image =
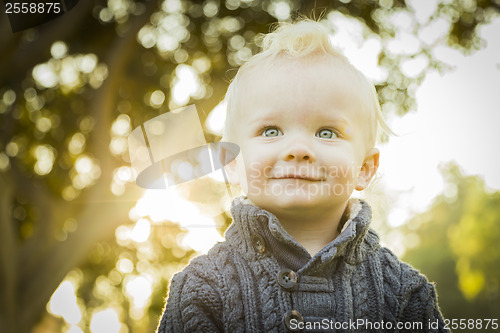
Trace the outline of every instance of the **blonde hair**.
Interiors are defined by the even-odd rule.
[[[379,129],[388,134],[392,132],[386,123],[382,114],[376,90],[373,84],[358,70],[350,63],[346,57],[334,48],[329,38],[329,32],[321,23],[307,19],[304,19],[294,23],[279,23],[274,31],[265,35],[262,40],[262,51],[249,59],[245,64],[241,66],[228,88],[225,98],[227,109],[223,140],[230,140],[233,135],[231,130],[234,116],[236,112],[236,102],[238,95],[238,88],[242,76],[258,65],[267,64],[271,64],[283,58],[294,59],[300,58],[315,57],[330,58],[345,66],[353,72],[364,84],[366,92],[364,95],[368,100],[368,104],[372,110],[370,117],[371,127],[370,125],[369,145],[373,146],[379,133]]]

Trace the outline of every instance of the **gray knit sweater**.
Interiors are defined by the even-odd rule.
[[[197,257],[181,272],[175,275],[171,280],[168,300],[157,332],[281,332],[294,331],[319,332],[446,332],[438,306],[434,287],[424,276],[407,264],[402,262],[388,249],[380,246],[377,234],[369,228],[371,209],[365,201],[356,201],[340,235],[333,241],[311,258],[307,251],[286,232],[274,215],[258,207],[240,202],[233,205],[231,210],[234,221],[225,234],[226,241],[215,245],[208,254]]]

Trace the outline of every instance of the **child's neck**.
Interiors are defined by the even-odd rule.
[[[295,212],[289,214],[285,213],[280,214],[276,214],[281,224],[290,235],[308,251],[312,257],[339,235],[339,224],[344,222],[344,214],[347,204],[341,207],[334,211],[330,210],[326,213],[318,212],[314,214],[307,213],[303,215]]]

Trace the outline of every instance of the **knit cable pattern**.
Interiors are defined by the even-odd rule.
[[[283,288],[277,280],[277,274],[283,268],[269,246],[265,246],[265,251],[255,249],[252,244],[252,236],[259,234],[272,222],[276,232],[282,232],[273,215],[255,206],[240,204],[233,207],[232,211],[234,222],[226,233],[226,241],[218,244],[205,255],[196,258],[182,271],[172,278],[167,302],[157,332],[287,332],[283,322],[290,310],[304,314],[304,321],[311,321],[323,318],[344,322],[362,319],[372,322],[423,322],[425,332],[447,332],[438,306],[434,286],[419,272],[407,264],[402,262],[389,250],[380,246],[377,234],[368,228],[371,216],[369,205],[362,201],[361,209],[335,240],[310,259],[306,265],[295,272],[297,279],[296,285],[291,288]],[[295,242],[286,233],[275,239],[297,249],[301,245]],[[427,329],[429,322],[439,321],[438,330]],[[361,329],[363,333],[377,330]]]

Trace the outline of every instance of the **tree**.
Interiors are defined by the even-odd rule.
[[[497,318],[500,304],[500,294],[497,287],[499,283],[500,251],[499,247],[500,233],[497,228],[500,218],[498,207],[500,203],[500,192],[488,192],[482,180],[474,176],[464,176],[456,165],[450,164],[443,172],[446,182],[444,193],[436,198],[428,211],[412,218],[405,226],[405,233],[413,245],[403,258],[422,271],[431,280],[436,282],[441,307],[446,318],[467,318],[472,319]]]
[[[423,42],[415,52],[397,54],[391,51],[388,42],[400,33],[391,18],[401,14],[411,18],[413,14],[404,1],[299,1],[239,0],[175,1],[94,0],[81,2],[68,13],[49,23],[15,34],[10,32],[4,10],[0,15],[0,207],[0,327],[7,332],[28,332],[40,318],[51,295],[67,273],[74,267],[94,267],[84,272],[99,271],[91,264],[93,250],[101,244],[114,244],[114,232],[117,226],[129,222],[129,211],[142,192],[119,172],[128,162],[126,138],[131,129],[169,109],[195,102],[204,113],[201,118],[219,103],[236,68],[259,49],[254,41],[257,34],[269,31],[270,24],[278,20],[288,20],[298,13],[328,19],[333,10],[362,24],[365,36],[377,36],[383,45],[378,59],[388,74],[386,80],[376,83],[385,112],[403,114],[413,107],[413,92],[429,68],[443,68],[431,55],[432,46]],[[453,18],[447,38],[450,43],[470,50],[479,46],[475,28],[500,11],[496,1],[471,1],[465,6],[453,3],[440,5],[428,23],[413,21],[409,32],[418,32],[439,17]],[[412,77],[405,77],[401,64],[419,56],[426,58],[428,66]],[[198,89],[178,92],[176,85],[185,73],[198,82]],[[100,260],[108,273],[121,252],[109,250],[107,259]],[[191,254],[187,252],[180,256],[168,255],[162,259],[173,264],[185,261]],[[207,142],[217,138],[207,132]]]

